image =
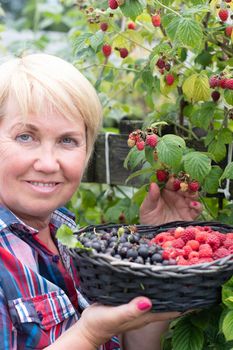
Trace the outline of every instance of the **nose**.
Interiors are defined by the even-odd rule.
[[[53,148],[49,147],[41,147],[36,156],[36,158],[34,162],[34,169],[37,171],[47,173],[53,173],[59,171],[60,167],[60,163],[57,155],[55,150]]]

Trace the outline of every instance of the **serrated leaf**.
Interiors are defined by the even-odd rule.
[[[176,324],[173,334],[172,342],[173,348],[173,350],[202,350],[202,349],[204,342],[204,334],[202,330],[196,327],[185,319],[181,319],[181,321]]]
[[[182,17],[179,22],[178,29],[177,27],[176,37],[183,45],[183,46],[197,50],[201,47],[202,42],[203,38],[203,32],[199,22],[196,21],[191,18],[187,17]]]
[[[228,163],[220,179],[220,181],[226,179],[231,179],[232,181],[233,177],[233,162],[229,163]]]
[[[225,89],[224,92],[224,98],[228,105],[232,106],[233,104],[233,91],[231,90]]]
[[[183,139],[175,135],[168,135],[170,134],[163,136],[158,143],[157,148],[156,147],[158,154],[159,161],[160,161],[168,165],[173,168],[173,167],[177,167],[181,161],[183,153],[183,149],[185,148],[185,143]]]
[[[145,3],[144,5],[138,0],[126,0],[123,5],[120,6],[120,8],[125,17],[129,17],[133,20],[135,21],[135,20],[143,11],[145,7]]]
[[[97,32],[93,35],[90,38],[90,44],[92,48],[96,51],[97,51],[101,44],[102,46],[104,39],[104,35],[103,31],[99,31]]]
[[[229,309],[233,310],[233,288],[229,286],[228,287],[227,285],[222,288],[222,301],[228,308]]]
[[[134,169],[141,164],[143,164],[145,161],[145,151],[138,151],[136,147],[134,146],[129,152],[124,161],[124,168],[129,169]]]
[[[224,143],[224,139],[218,140],[220,139],[216,139],[212,141],[208,147],[208,152],[212,153],[216,162],[218,162],[225,158],[226,152],[226,147]]]
[[[150,70],[148,69],[146,69],[142,71],[142,79],[145,84],[147,89],[151,92],[151,91],[153,87],[154,82],[154,78]]]
[[[210,89],[208,76],[204,73],[195,73],[188,77],[184,82],[182,87],[184,93],[190,101],[196,102],[201,101],[208,101],[210,98]]]
[[[217,107],[211,102],[205,102],[207,103],[203,103],[200,107],[199,105],[198,108],[194,109],[193,110],[190,117],[193,124],[198,127],[208,130],[210,123],[211,122],[213,118],[214,110]]]
[[[87,48],[88,46],[89,45],[87,40],[94,34],[91,33],[85,33],[78,35],[73,38],[72,41],[72,46],[74,54],[77,55],[79,51],[83,51],[82,50]]]
[[[210,173],[211,169],[211,159],[205,154],[200,152],[194,151],[196,152],[190,152],[183,157],[184,165],[184,170],[194,179],[202,183],[207,175]]]
[[[76,237],[74,236],[73,231],[66,225],[64,224],[60,226],[56,233],[56,238],[64,245],[69,246],[67,247],[72,248],[76,247],[77,241]]]
[[[233,340],[233,331],[232,333],[233,325],[233,311],[229,311],[226,315],[223,320],[222,327],[222,331],[227,341]]]
[[[206,178],[205,181],[203,185],[204,190],[208,193],[210,194],[214,194],[217,193],[219,186],[219,180],[223,172],[223,170],[218,166],[213,166],[210,172]]]

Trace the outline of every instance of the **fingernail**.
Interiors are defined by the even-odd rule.
[[[138,302],[137,306],[139,310],[143,311],[148,309],[148,310],[152,307],[151,303],[142,301]]]
[[[198,204],[198,202],[194,201],[192,202],[191,203],[192,206],[197,206]]]

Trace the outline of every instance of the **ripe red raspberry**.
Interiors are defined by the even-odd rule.
[[[191,181],[188,185],[188,189],[193,192],[197,192],[199,189],[199,183],[196,181]]]
[[[179,238],[172,241],[172,247],[175,248],[181,249],[182,248],[185,246],[185,243],[182,238]]]
[[[186,246],[192,247],[190,248],[194,251],[197,251],[199,249],[200,243],[198,241],[194,240],[189,240],[186,244]]]
[[[201,258],[212,257],[213,255],[213,251],[210,245],[208,244],[201,244],[199,248],[199,257]]]
[[[158,234],[157,233],[156,237],[151,240],[150,243],[155,243],[161,245],[168,241],[170,241],[172,236],[167,232],[162,232]]]
[[[128,48],[120,48],[119,51],[121,58],[126,58],[127,57],[129,53],[127,49]]]
[[[154,14],[156,15],[152,15],[151,18],[152,23],[154,27],[159,27],[161,24],[161,18],[159,14]]]
[[[168,178],[169,174],[168,171],[167,171],[163,169],[158,169],[156,172],[156,174],[158,181],[162,182],[166,182]]]
[[[159,58],[156,63],[157,67],[161,69],[165,68],[166,63],[165,62],[162,58]]]
[[[199,263],[201,264],[204,263],[212,262],[214,259],[210,257],[206,257],[204,258],[200,258],[198,262]]]
[[[199,258],[199,252],[195,251],[191,251],[188,257],[188,261],[189,260],[193,258]]]
[[[153,148],[157,145],[158,141],[158,139],[157,135],[153,134],[151,135],[147,135],[146,138],[146,144]]]
[[[118,2],[115,0],[108,0],[108,4],[111,9],[117,9],[118,7]]]
[[[189,265],[194,265],[200,263],[200,261],[198,257],[194,257],[190,259],[188,259]]]
[[[179,256],[177,259],[177,265],[189,265],[189,263],[183,256]]]
[[[111,45],[107,44],[104,44],[102,48],[102,51],[105,57],[109,57],[111,55],[112,49]]]
[[[225,34],[230,37],[232,32],[233,27],[231,26],[229,26],[225,28]]]
[[[195,234],[192,230],[186,229],[181,236],[181,237],[186,244],[187,242],[195,239]]]
[[[219,79],[219,83],[218,83],[221,88],[225,89],[226,87],[227,78],[223,77],[224,78]]]
[[[226,89],[228,89],[233,90],[233,79],[227,79],[225,85]]]
[[[225,241],[223,242],[223,246],[228,249],[229,247],[233,245],[233,239],[229,237],[226,237]]]
[[[206,243],[207,238],[208,234],[206,232],[200,231],[198,232],[196,232],[195,236],[195,240],[202,244],[205,243]]]
[[[210,234],[207,236],[206,243],[210,245],[214,252],[216,250],[220,247],[221,242],[219,237],[215,234]],[[233,244],[233,241],[232,242]]]
[[[225,22],[228,18],[229,14],[228,10],[226,9],[220,9],[218,15],[221,21]]]
[[[220,92],[215,90],[215,92],[214,90],[211,94],[211,96],[214,102],[217,102],[219,99],[221,95],[220,96]]]
[[[143,140],[141,141],[137,141],[136,144],[137,149],[140,151],[144,150],[145,146],[145,142]]]
[[[183,248],[183,256],[186,258],[188,258],[189,254],[192,252],[192,248],[189,246],[185,245]]]
[[[104,22],[100,24],[100,27],[102,31],[106,31],[108,28],[108,24],[105,22]]]
[[[226,3],[231,3],[231,0],[225,0]]]
[[[127,27],[129,28],[127,29],[134,30],[136,29],[136,24],[133,22],[129,22]]]
[[[222,258],[229,255],[230,254],[229,250],[224,247],[221,247],[219,248],[214,252],[213,257],[215,260],[218,259]]]
[[[165,77],[167,85],[171,86],[172,85],[173,85],[175,79],[173,74],[167,74]]]
[[[178,191],[180,188],[181,181],[178,179],[174,179],[173,183],[173,187],[174,191]]]

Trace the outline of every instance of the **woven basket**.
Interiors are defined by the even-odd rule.
[[[229,279],[233,274],[233,254],[223,258],[211,262],[188,266],[173,265],[167,266],[143,265],[118,259],[101,253],[83,252],[77,249],[71,249],[70,252],[73,257],[76,264],[80,279],[82,293],[92,302],[96,301],[108,305],[119,305],[128,302],[136,296],[146,296],[150,298],[153,305],[152,310],[161,312],[172,311],[179,311],[183,312],[187,310],[209,307],[221,301],[221,285]],[[140,234],[151,233],[157,234],[163,231],[180,226],[185,227],[191,225],[208,226],[223,233],[233,232],[233,227],[216,222],[190,222],[178,221],[159,226],[150,226],[136,225],[137,229]],[[123,225],[98,225],[96,226],[89,226],[74,233],[78,235],[84,232],[92,232],[94,228],[97,232],[102,229],[109,232],[114,227],[119,228]]]

